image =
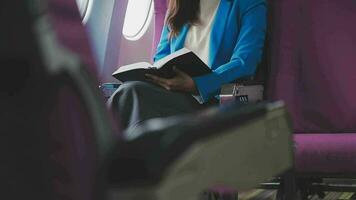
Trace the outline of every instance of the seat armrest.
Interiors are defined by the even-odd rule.
[[[100,85],[99,88],[102,92],[102,93],[106,99],[110,98],[113,93],[118,89],[121,84],[119,83],[104,83]]]
[[[247,85],[235,83],[233,84],[229,84],[223,85],[221,90],[220,97],[220,104],[224,104],[232,102],[237,102],[242,104],[246,104],[253,103],[251,104],[257,103],[263,101],[264,86],[261,84],[251,85]]]

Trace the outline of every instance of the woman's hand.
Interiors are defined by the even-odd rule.
[[[173,67],[173,71],[176,73],[175,77],[168,79],[160,77],[150,74],[146,74],[146,77],[151,81],[161,86],[167,90],[171,91],[188,92],[186,93],[197,94],[197,89],[194,80],[188,75],[185,73],[179,70],[175,67]]]

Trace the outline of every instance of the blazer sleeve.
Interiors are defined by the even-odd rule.
[[[242,6],[241,18],[240,31],[237,42],[230,61],[216,68],[212,73],[203,76],[193,77],[194,80],[203,102],[207,102],[209,99],[218,94],[222,85],[233,81],[240,78],[254,75],[258,64],[261,60],[266,32],[267,20],[267,9],[265,1],[247,0],[246,6]]]
[[[171,53],[170,48],[169,30],[167,26],[168,25],[164,25],[161,36],[159,44],[158,44],[156,52],[153,58],[154,63],[155,62],[168,55]]]

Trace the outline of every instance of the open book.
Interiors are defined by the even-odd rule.
[[[176,66],[176,68],[186,73],[192,77],[199,76],[206,74],[211,73],[211,69],[195,54],[189,49],[184,48],[169,55],[154,63],[153,65],[147,62],[140,62],[128,65],[122,66],[112,74],[115,78],[122,82],[131,81],[146,81],[145,75],[147,73],[155,75],[166,78],[170,78],[174,77],[173,66]]]

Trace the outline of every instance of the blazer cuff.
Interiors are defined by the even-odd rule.
[[[204,103],[208,102],[211,98],[219,94],[221,86],[221,82],[219,76],[215,73],[214,72],[209,74],[191,78],[193,79],[198,90],[202,101]]]

